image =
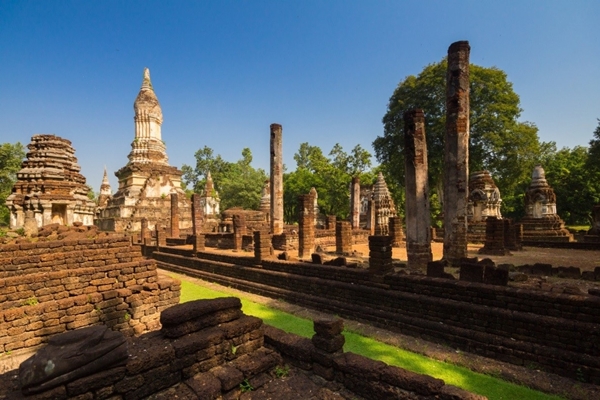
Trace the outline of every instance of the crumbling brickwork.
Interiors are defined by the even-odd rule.
[[[451,44],[448,50],[448,66],[446,78],[446,130],[444,140],[444,251],[444,258],[451,262],[456,262],[461,258],[467,256],[467,213],[468,191],[468,172],[469,122],[470,102],[469,89],[470,47],[468,41],[461,41]]]
[[[131,239],[127,237],[103,237],[89,239],[28,242],[0,246],[0,352],[35,346],[45,342],[50,335],[94,324],[104,324],[127,335],[138,334],[159,327],[158,317],[161,310],[179,302],[180,283],[170,278],[158,276],[155,261],[143,259],[140,246],[131,244]]]

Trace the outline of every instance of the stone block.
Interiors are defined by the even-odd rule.
[[[344,321],[338,318],[336,319],[320,319],[314,321],[314,329],[317,335],[321,336],[325,338],[332,338],[342,333],[344,326]]]
[[[491,266],[484,266],[484,283],[494,285],[507,286],[508,282],[509,272],[508,270]]]
[[[480,283],[483,282],[484,270],[484,266],[476,264],[468,263],[464,263],[460,265],[459,280],[464,281],[472,282],[476,282]]]
[[[428,277],[437,278],[442,278],[444,273],[445,263],[446,262],[440,261],[432,261],[427,263],[427,275]]]

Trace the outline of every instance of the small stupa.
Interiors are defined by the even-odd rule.
[[[467,211],[468,225],[468,238],[469,242],[485,242],[486,218],[491,217],[502,218],[500,209],[502,201],[500,196],[500,192],[491,175],[488,171],[478,171],[470,174],[469,181],[469,191]]]
[[[372,197],[375,210],[375,235],[389,235],[389,217],[397,217],[396,209],[385,181],[382,173],[380,171],[373,189],[373,193]]]
[[[270,180],[266,180],[261,193],[260,208],[259,206],[260,211],[264,213],[265,217],[265,221],[268,223],[270,220]]]
[[[545,177],[545,172],[541,165],[537,165],[533,170],[531,183],[525,195],[525,206],[526,216],[520,221],[523,225],[523,241],[550,242],[566,242],[573,241],[573,237],[564,226],[564,221],[557,215],[556,206],[556,196],[553,190],[548,183]]]
[[[170,226],[171,194],[177,194],[179,215],[179,228],[183,230],[191,228],[191,204],[181,187],[182,172],[175,167],[169,165],[165,144],[162,139],[161,127],[163,120],[161,107],[152,85],[149,69],[145,67],[141,87],[134,103],[135,134],[128,157],[128,163],[116,172],[119,184],[117,192],[108,200],[105,208],[101,210],[95,222],[101,230],[121,232],[141,232],[141,222],[144,217],[148,220],[148,229],[153,230],[157,226]]]
[[[96,206],[95,202],[88,197],[89,188],[86,184],[86,179],[81,173],[72,143],[68,140],[55,135],[47,134],[37,134],[32,137],[28,147],[27,159],[23,161],[21,170],[17,174],[17,181],[6,201],[6,205],[10,211],[10,226],[12,230],[24,227],[27,215],[31,223],[33,217],[38,228],[55,222],[61,225],[71,225],[76,222],[80,222],[86,225],[92,225]]]
[[[102,181],[100,188],[100,193],[98,197],[98,209],[104,209],[107,205],[108,201],[112,198],[112,192],[107,172],[106,167],[104,167],[104,173]]]

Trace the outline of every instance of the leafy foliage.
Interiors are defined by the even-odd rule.
[[[5,205],[6,198],[10,195],[13,186],[16,181],[16,173],[20,170],[22,161],[25,156],[25,151],[24,146],[18,142],[14,144],[8,143],[4,143],[0,145],[0,225],[7,225],[9,222],[10,214],[8,209]]]
[[[518,121],[521,111],[518,95],[514,91],[504,72],[496,67],[486,68],[472,64],[470,70],[470,133],[469,166],[470,171],[487,170],[492,174],[505,200],[504,211],[513,212],[516,206],[514,191],[519,183],[523,182],[531,171],[540,153],[540,145],[535,125]],[[426,115],[426,130],[428,153],[430,187],[434,192],[441,193],[442,186],[445,121],[445,92],[447,61],[445,60],[426,66],[418,76],[408,76],[398,85],[390,99],[387,112],[383,118],[384,134],[376,139],[373,144],[377,158],[382,164],[390,190],[401,190],[404,185],[404,144],[403,140],[404,130],[403,113],[412,109],[419,108],[423,109]],[[395,188],[390,178],[395,178],[398,184]],[[393,192],[395,197],[400,196]]]
[[[341,145],[336,144],[326,157],[320,148],[305,142],[301,144],[299,150],[294,156],[297,166],[297,170],[284,174],[284,218],[287,223],[297,222],[297,201],[299,195],[308,193],[313,186],[317,190],[320,212],[326,215],[335,215],[339,218],[346,218],[349,213],[349,187],[352,177],[358,175],[361,180],[361,184],[372,184],[376,175],[366,170],[371,167],[371,154],[359,145],[355,146],[349,154],[344,151]]]
[[[586,225],[591,224],[591,215],[592,207],[600,202],[600,170],[588,167],[591,163],[598,162],[591,157],[592,147],[588,148],[580,146],[572,148],[564,147],[558,151],[555,146],[548,149],[543,157],[542,162],[549,185],[553,188],[557,198],[557,213],[568,225]]]
[[[215,156],[212,149],[206,146],[195,153],[196,164],[194,168],[187,165],[182,166],[184,184],[192,186],[194,193],[201,193],[204,189],[208,172],[210,172],[214,183],[215,189],[218,193],[221,200],[220,208],[224,210],[234,207],[240,207],[246,209],[259,209],[262,188],[267,177],[264,169],[256,169],[251,166],[252,154],[250,148],[243,148],[242,153],[242,158],[236,162],[225,161],[220,155]]]

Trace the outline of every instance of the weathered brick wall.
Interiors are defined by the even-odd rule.
[[[160,327],[158,320],[160,311],[179,302],[180,283],[174,279],[158,276],[155,260],[145,260],[141,253],[141,246],[131,245],[130,238],[122,237],[12,244],[0,246],[0,353],[35,346],[45,342],[51,335],[95,324],[104,324],[127,335],[139,334]]]
[[[303,338],[266,325],[258,318],[244,315],[241,311],[241,302],[234,297],[210,300],[199,300],[172,307],[161,316],[162,329],[131,339],[128,344],[128,356],[124,365],[116,365],[77,379],[58,380],[54,385],[44,384],[46,391],[30,386],[25,388],[29,395],[25,396],[14,379],[5,387],[0,388],[0,395],[12,399],[103,399],[107,398],[134,400],[151,397],[157,399],[236,399],[244,396],[242,386],[245,381],[257,390],[274,379],[285,379],[274,374],[275,367],[283,368],[286,363],[322,377],[328,381],[334,381],[351,392],[375,400],[394,398],[426,399],[481,400],[485,398],[445,384],[442,380],[414,373],[354,354],[343,352],[342,321],[318,321],[314,324],[316,333],[312,339]],[[286,396],[274,388],[283,386],[279,382],[267,391],[272,395]],[[306,398],[315,395],[307,390]]]
[[[378,278],[363,270],[355,270],[339,267],[279,261],[263,261],[261,268],[230,263],[196,259],[156,252],[154,256],[160,267],[180,271],[244,290],[282,299],[347,317],[362,320],[391,329],[445,343],[469,351],[520,365],[524,365],[534,362],[551,372],[575,378],[579,377],[595,383],[600,382],[600,297],[588,295],[571,295],[409,275],[388,275]]]

